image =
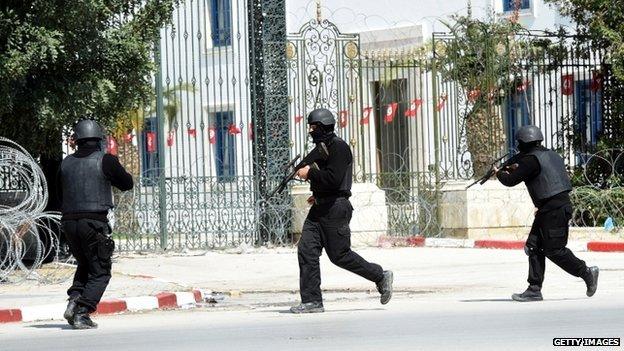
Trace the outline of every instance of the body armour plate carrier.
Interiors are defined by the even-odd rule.
[[[566,170],[563,158],[553,150],[543,149],[538,149],[528,153],[528,155],[532,155],[536,157],[540,166],[540,174],[526,183],[530,195],[535,205],[540,201],[564,192],[572,190],[571,182]]]
[[[351,192],[352,182],[352,172],[353,174],[352,165],[352,161],[348,166],[344,176],[341,181],[339,187],[335,191],[339,194],[343,194]],[[345,142],[337,136],[332,139],[330,143],[341,142]],[[318,162],[319,169],[324,169],[325,165],[325,162]],[[319,191],[315,187],[313,182],[311,182],[311,188],[310,186],[312,192]],[[327,191],[327,188],[322,191]],[[331,151],[329,156],[331,158]]]
[[[62,210],[64,214],[73,213],[98,212],[106,212],[113,207],[112,189],[110,181],[107,180],[102,170],[102,160],[105,152],[99,151],[93,153],[86,157],[80,158],[70,155],[63,160],[61,167],[62,172],[63,194],[63,201]]]

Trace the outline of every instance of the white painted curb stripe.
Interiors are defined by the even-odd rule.
[[[425,238],[425,246],[428,247],[454,248],[474,248],[474,239],[457,239],[435,238]]]
[[[41,305],[29,307],[21,307],[22,319],[23,322],[29,322],[34,321],[41,320],[64,319],[63,315],[67,305],[66,303],[61,303],[57,304]]]
[[[134,311],[147,310],[158,309],[159,306],[157,297],[151,296],[141,296],[139,297],[133,297],[125,298],[126,305],[129,311]]]
[[[571,251],[582,252],[588,251],[588,244],[587,242],[577,241],[570,241],[572,242],[568,242],[567,246]]]
[[[473,239],[465,239],[443,238],[425,238],[425,247],[452,248],[474,248],[475,240]],[[583,252],[588,251],[588,242],[580,241],[570,241],[567,246],[571,250],[577,252]],[[513,241],[511,240],[499,240],[502,241]]]
[[[196,304],[195,298],[193,293],[191,292],[176,292],[175,295],[176,295],[177,305],[180,307],[195,306]]]

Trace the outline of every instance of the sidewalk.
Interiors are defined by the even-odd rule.
[[[194,288],[208,294],[218,291],[231,301],[236,299],[269,300],[274,303],[296,301],[298,297],[298,267],[296,249],[286,248],[273,249],[259,248],[243,248],[240,253],[216,252],[197,252],[185,254],[139,255],[117,258],[113,265],[114,276],[103,300],[113,300],[141,296],[154,296],[164,291],[193,293]],[[395,272],[395,291],[419,298],[460,298],[489,297],[508,298],[511,293],[526,288],[527,259],[522,250],[511,250],[408,247],[404,248],[373,248],[355,249],[361,256]],[[40,285],[33,282],[24,282],[16,285],[0,285],[0,309],[16,309],[51,304],[64,305],[66,297],[65,291],[69,284]],[[325,291],[340,293],[342,298],[359,298],[364,294],[373,297],[377,297],[374,284],[335,266],[323,254],[321,258],[322,286]],[[575,253],[590,265],[598,265],[601,269],[598,294],[620,296],[624,293],[624,255],[620,253],[586,252]],[[548,262],[544,290],[545,297],[584,297],[584,284],[579,278],[571,277],[553,264]]]

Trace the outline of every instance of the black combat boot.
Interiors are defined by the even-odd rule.
[[[68,322],[70,325],[74,325],[74,318],[76,311],[77,306],[76,302],[80,295],[73,295],[68,298],[68,304],[66,309],[64,313],[64,317]]]
[[[324,312],[323,302],[319,301],[318,302],[314,302],[302,303],[296,306],[294,306],[290,308],[290,312],[295,314],[310,313],[317,313]]]
[[[596,266],[591,266],[593,267],[588,267],[584,276],[583,279],[585,281],[587,288],[586,294],[589,298],[590,297],[594,295],[597,289],[597,285],[599,273],[599,268]]]
[[[530,285],[523,293],[520,293],[512,294],[512,299],[516,301],[522,302],[539,301],[543,300],[543,297],[541,293],[541,288],[538,286],[534,285]]]
[[[376,284],[378,290],[381,295],[380,300],[381,304],[387,304],[390,300],[392,296],[393,290],[393,271],[384,271],[382,280]]]
[[[82,306],[78,306],[75,313],[74,318],[74,323],[73,325],[74,329],[93,329],[97,328],[97,324],[91,320],[89,315],[89,311],[86,307]]]

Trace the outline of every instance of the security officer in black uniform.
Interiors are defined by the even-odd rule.
[[[570,180],[562,157],[554,151],[541,146],[543,139],[542,133],[538,127],[531,125],[521,127],[516,133],[515,137],[518,143],[518,152],[500,171],[495,169],[499,181],[506,186],[512,187],[524,181],[537,211],[525,247],[525,252],[529,258],[528,288],[523,293],[513,294],[512,299],[516,301],[536,301],[543,300],[541,289],[544,278],[545,264],[546,257],[571,275],[582,278],[585,282],[587,287],[586,295],[592,297],[596,291],[599,272],[598,267],[587,267],[584,261],[580,260],[566,247],[568,239],[569,224],[573,210],[569,195],[572,188]]]
[[[351,220],[353,208],[349,200],[351,194],[353,157],[349,145],[334,134],[335,117],[328,109],[317,109],[308,114],[309,133],[315,144],[324,143],[328,149],[329,157],[325,160],[316,161],[318,168],[305,167],[298,171],[297,176],[301,179],[310,181],[313,195],[307,200],[312,206],[303,226],[302,235],[298,245],[298,257],[300,272],[300,284],[301,304],[291,307],[291,313],[311,313],[324,311],[320,286],[321,282],[319,258],[324,247],[331,262],[342,268],[346,269],[375,283],[381,295],[380,302],[387,305],[392,295],[393,271],[385,271],[378,264],[370,263],[351,250],[349,221]]]
[[[90,120],[82,120],[75,126],[73,138],[78,148],[76,152],[63,160],[60,171],[60,179],[62,191],[62,226],[72,254],[78,263],[72,286],[68,289],[69,301],[64,317],[76,329],[95,329],[98,325],[91,320],[90,315],[96,308],[111,278],[111,258],[114,248],[107,216],[109,211],[113,208],[112,185],[123,191],[133,189],[133,180],[120,163],[117,157],[105,153],[102,146],[103,131],[96,121]]]

